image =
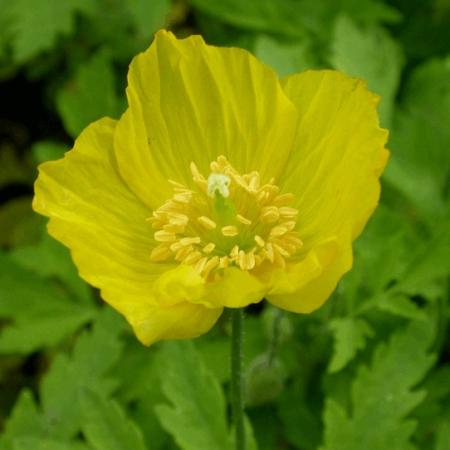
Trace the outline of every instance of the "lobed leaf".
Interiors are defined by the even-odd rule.
[[[160,369],[162,389],[170,404],[159,405],[156,409],[157,414],[164,428],[171,433],[178,444],[184,450],[196,450],[200,449],[219,450],[232,449],[226,417],[226,407],[224,395],[220,385],[217,380],[207,368],[190,340],[181,342],[169,342],[165,344],[162,350]]]
[[[402,450],[413,448],[410,440],[416,426],[415,420],[407,418],[410,413],[425,397],[425,391],[414,391],[413,389],[422,379],[436,358],[427,352],[433,335],[428,323],[412,322],[408,327],[395,333],[387,344],[383,343],[377,346],[370,366],[361,366],[352,384],[352,410],[350,414],[335,400],[327,399],[324,414],[325,430],[323,450],[387,450]]]

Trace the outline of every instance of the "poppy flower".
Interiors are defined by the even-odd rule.
[[[35,187],[34,210],[50,218],[47,231],[69,248],[81,277],[101,290],[102,298],[126,317],[140,340],[147,345],[161,339],[193,338],[211,329],[225,307],[241,308],[264,299],[283,309],[306,314],[323,305],[341,278],[352,266],[352,242],[359,235],[376,206],[380,191],[379,177],[387,161],[387,131],[380,128],[376,108],[379,97],[368,91],[364,82],[335,71],[305,71],[280,80],[273,71],[243,49],[207,46],[199,35],[177,40],[171,32],[159,31],[149,49],[134,58],[129,68],[127,92],[128,108],[118,121],[106,117],[86,127],[64,159],[41,164]]]

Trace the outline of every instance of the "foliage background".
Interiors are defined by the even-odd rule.
[[[382,95],[380,111],[383,126],[391,129],[391,161],[385,174],[382,202],[366,231],[357,243],[354,270],[343,279],[332,299],[320,311],[308,316],[281,314],[264,303],[247,310],[245,341],[248,415],[252,425],[252,449],[347,450],[450,450],[450,339],[448,334],[450,246],[449,206],[450,128],[450,2],[446,0],[17,0],[0,0],[0,355],[0,450],[231,450],[229,418],[229,324],[226,316],[210,334],[194,341],[162,343],[148,349],[139,345],[122,319],[109,308],[103,306],[96,293],[79,278],[66,249],[45,234],[45,221],[31,212],[32,187],[38,162],[61,157],[85,125],[105,114],[117,118],[124,109],[125,72],[133,55],[149,46],[153,32],[164,25],[181,36],[200,32],[210,44],[246,47],[282,75],[310,68],[332,67],[368,80],[369,88]],[[267,357],[275,328],[279,344],[274,361],[268,366]]]

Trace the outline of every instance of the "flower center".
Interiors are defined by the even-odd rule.
[[[220,156],[210,164],[211,173],[207,179],[201,174],[195,164],[191,162],[194,189],[190,189],[180,183],[170,180],[174,190],[173,197],[157,209],[149,219],[155,231],[154,238],[159,244],[152,250],[151,257],[153,262],[174,261],[193,266],[200,275],[209,281],[221,276],[221,271],[229,266],[234,266],[246,271],[254,271],[270,266],[285,267],[287,258],[291,257],[303,246],[295,229],[298,210],[288,206],[295,197],[290,193],[279,194],[279,189],[271,179],[267,184],[261,184],[260,175],[257,171],[241,175],[230,164],[224,156]]]

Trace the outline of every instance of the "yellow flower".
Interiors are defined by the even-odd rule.
[[[162,339],[190,338],[204,333],[214,325],[224,307],[238,308],[264,299],[291,312],[309,313],[324,303],[342,276],[352,266],[352,242],[360,233],[380,198],[379,177],[389,156],[385,146],[387,131],[379,128],[376,107],[378,97],[367,91],[364,82],[333,71],[308,71],[279,80],[273,71],[242,49],[207,46],[199,35],[178,41],[169,31],[158,32],[151,47],[132,61],[128,78],[128,108],[119,121],[106,118],[91,124],[76,141],[73,149],[61,160],[42,164],[35,187],[34,210],[49,217],[48,232],[69,248],[82,278],[100,289],[103,298],[126,317],[144,345]]]

